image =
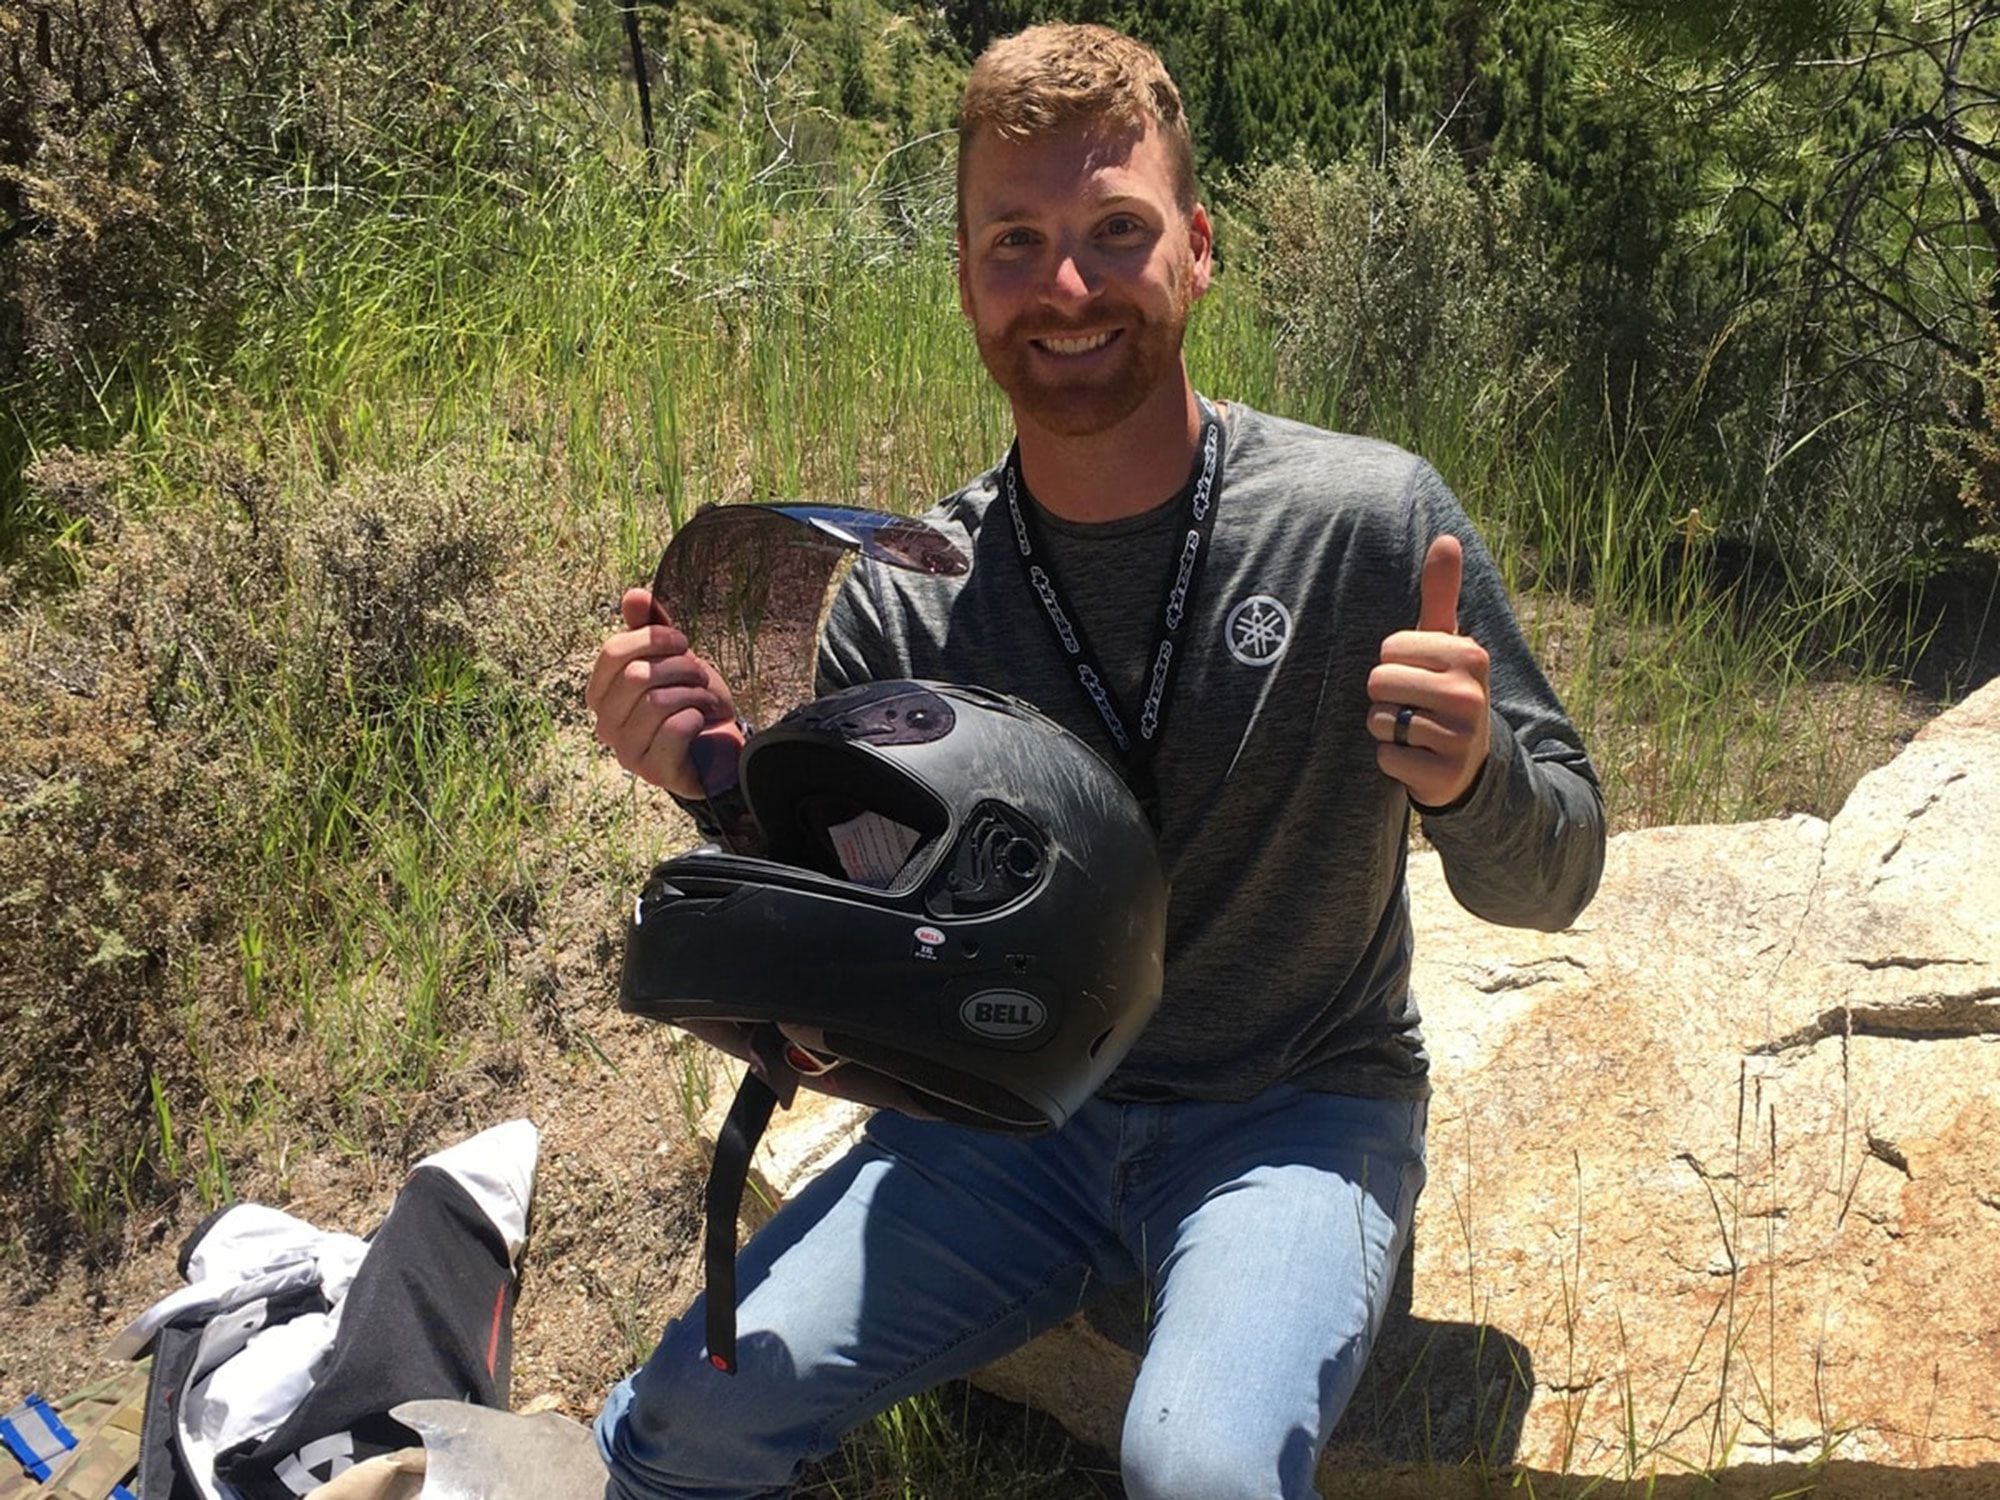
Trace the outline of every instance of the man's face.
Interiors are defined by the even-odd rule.
[[[1210,285],[1212,232],[1203,208],[1179,209],[1170,156],[1158,128],[1149,121],[1143,130],[1082,124],[1030,141],[1008,141],[990,133],[973,140],[963,161],[958,275],[962,309],[973,326],[984,364],[1024,419],[1065,437],[1108,431],[1136,411],[1163,383],[1181,381],[1181,347],[1189,307]]]

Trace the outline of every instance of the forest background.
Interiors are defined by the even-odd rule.
[[[1158,45],[1186,93],[1222,266],[1189,347],[1203,389],[1423,451],[1459,490],[1505,566],[1529,633],[1595,751],[1617,826],[1832,810],[1923,718],[2000,667],[2000,4],[1629,0],[1235,0],[1138,5],[768,0],[478,5],[465,0],[11,0],[0,12],[0,1201],[0,1281],[46,1323],[0,1353],[0,1377],[81,1369],[86,1315],[137,1291],[118,1280],[220,1202],[391,1180],[415,1155],[528,1100],[632,1100],[641,1142],[598,1119],[598,1150],[685,1159],[702,1076],[687,1051],[615,1015],[617,915],[652,857],[686,831],[602,765],[580,706],[589,653],[676,523],[700,503],[800,495],[917,510],[999,455],[1008,433],[952,299],[951,117],[967,61],[988,38],[1049,15],[1112,21]],[[578,1413],[673,1308],[674,1290],[642,1265],[583,1277],[597,1344],[528,1362]],[[578,1166],[538,1229],[543,1264],[630,1232],[686,1239],[679,1177],[621,1195]],[[818,1482],[838,1493],[900,1492],[917,1463],[974,1461],[919,1452],[937,1407],[889,1420]]]

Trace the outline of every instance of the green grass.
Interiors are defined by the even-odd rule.
[[[935,216],[930,234],[908,243],[852,185],[759,179],[755,160],[718,145],[694,156],[673,188],[645,187],[594,161],[526,205],[470,179],[453,192],[332,210],[297,227],[291,294],[261,309],[223,386],[258,442],[329,478],[356,466],[397,468],[442,452],[529,452],[545,466],[547,518],[583,517],[616,537],[610,560],[619,580],[641,577],[674,525],[694,507],[720,500],[804,496],[919,508],[998,455],[1009,431],[956,312],[948,240]],[[1881,695],[1828,687],[1873,684],[1913,643],[1860,585],[1814,588],[1801,576],[1722,580],[1707,545],[1726,498],[1691,490],[1694,434],[1671,433],[1645,452],[1613,443],[1599,414],[1553,411],[1528,431],[1481,416],[1483,391],[1447,371],[1415,401],[1373,404],[1376,429],[1433,459],[1482,525],[1515,590],[1578,606],[1526,611],[1565,698],[1605,759],[1621,824],[1742,817],[1795,808],[1830,811],[1861,769],[1847,751],[1881,742]],[[1189,362],[1203,389],[1334,426],[1347,414],[1341,393],[1286,373],[1247,287],[1226,274],[1193,325]],[[212,443],[232,416],[211,384],[179,374],[137,401],[131,422],[151,450]]]
[[[1122,1494],[1114,1466],[1079,1451],[1051,1416],[1005,1402],[959,1381],[900,1403],[844,1439],[837,1454],[807,1471],[797,1492],[801,1500],[978,1500],[1004,1495],[1009,1500],[1089,1500]]]

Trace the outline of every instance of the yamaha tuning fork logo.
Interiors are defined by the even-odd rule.
[[[1266,667],[1274,664],[1284,653],[1292,630],[1292,618],[1283,602],[1267,594],[1257,594],[1241,600],[1227,616],[1225,635],[1231,655],[1245,666]]]

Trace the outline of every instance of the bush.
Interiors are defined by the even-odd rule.
[[[1250,265],[1262,307],[1274,318],[1284,377],[1330,421],[1406,441],[1421,432],[1467,448],[1500,443],[1502,458],[1549,441],[1572,446],[1578,470],[1604,475],[1657,466],[1658,523],[1700,525],[1748,559],[1770,581],[1811,594],[1841,588],[1872,595],[1946,566],[1971,536],[1994,529],[1992,411],[2000,392],[2000,366],[1989,352],[1983,393],[1939,350],[1918,340],[1882,338],[1849,301],[1828,300],[1802,264],[1776,264],[1743,289],[1730,240],[1705,218],[1647,223],[1635,238],[1666,237],[1639,256],[1651,269],[1619,281],[1605,200],[1589,223],[1557,223],[1541,169],[1519,162],[1468,168],[1447,148],[1403,139],[1380,158],[1360,153],[1323,168],[1296,159],[1257,170],[1242,183],[1237,206],[1260,235]]]
[[[380,178],[469,166],[492,172],[533,160],[533,92],[550,77],[559,34],[530,9],[504,21],[473,0],[327,6],[304,0],[206,8],[194,0],[167,0],[143,9],[114,0],[25,0],[0,17],[0,365],[0,388],[36,382],[38,403],[56,413],[89,401],[120,362],[143,364],[168,349],[211,353],[243,297],[281,284],[288,271],[271,254],[270,226],[294,200],[368,193]]]
[[[1976,550],[2000,556],[2000,317],[1988,316],[1984,330],[1984,350],[1975,374],[1977,384],[1965,406],[1971,409],[1954,412],[1957,421],[1941,435],[1940,445],[1960,476],[1959,496],[1967,511],[1973,536],[1969,545]]]
[[[1533,416],[1563,371],[1563,344],[1574,306],[1550,262],[1534,172],[1520,165],[1481,174],[1469,173],[1449,150],[1405,139],[1379,160],[1361,152],[1321,169],[1297,159],[1265,167],[1241,184],[1239,208],[1260,227],[1259,242],[1248,260],[1264,307],[1274,316],[1285,377],[1299,389],[1322,391],[1340,421],[1364,430],[1381,430],[1400,406],[1413,401],[1458,411],[1483,426],[1510,426]]]
[[[23,610],[0,639],[0,1099],[0,1196],[25,1208],[9,1229],[37,1251],[112,1251],[129,1212],[217,1182],[199,1170],[201,1142],[226,1151],[259,1109],[320,1117],[389,1076],[421,1088],[441,1064],[441,1035],[486,1033],[508,977],[500,949],[534,913],[520,870],[519,832],[540,818],[533,772],[549,730],[538,692],[597,629],[571,587],[554,607],[555,580],[528,578],[533,474],[436,462],[401,476],[355,470],[343,483],[281,482],[271,471],[210,453],[199,472],[164,475],[172,491],[200,503],[152,504],[151,479],[120,456],[56,452],[30,468],[28,482],[91,523],[91,567],[74,593]]]

